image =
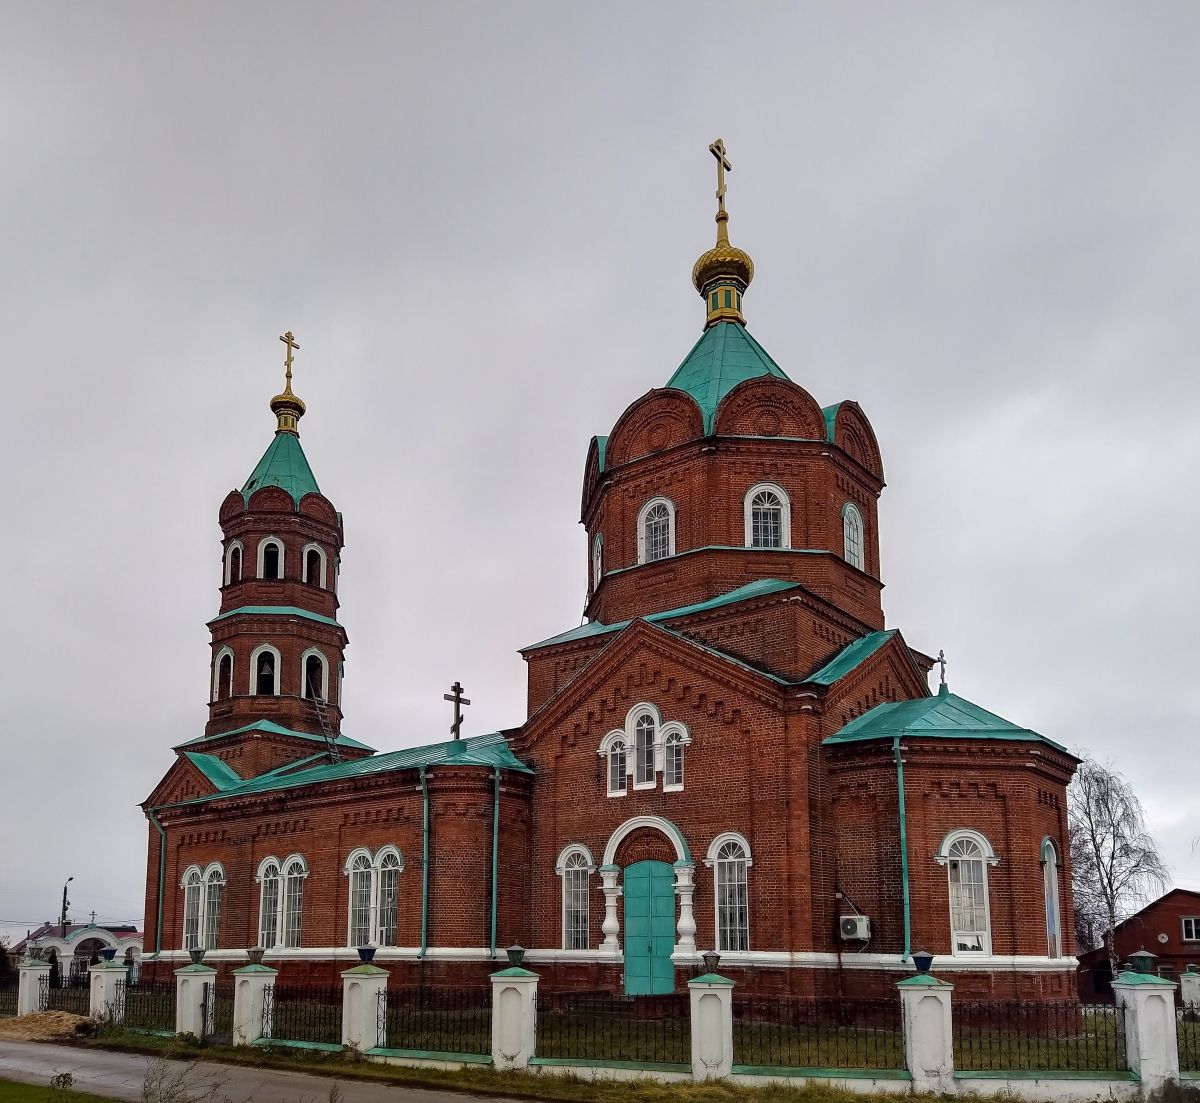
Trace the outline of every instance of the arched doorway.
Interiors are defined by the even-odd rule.
[[[89,966],[100,961],[104,949],[108,948],[108,943],[98,937],[89,937],[82,940],[74,947],[70,967],[71,978],[76,981],[87,977]]]

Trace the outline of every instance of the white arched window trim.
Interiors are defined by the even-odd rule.
[[[650,705],[643,705],[632,710],[627,721],[629,757],[632,761],[633,789],[654,789],[657,785],[657,778],[661,765],[661,719],[657,709]],[[641,751],[638,740],[644,720],[650,720],[649,775],[645,780],[641,780],[642,768]]]
[[[231,575],[232,559],[234,550],[239,551],[241,562],[240,571],[243,578],[246,568],[244,547],[240,539],[233,539],[226,547],[224,561],[224,585],[231,585]]]
[[[740,845],[745,855],[745,859],[748,869],[753,863],[752,853],[748,842],[744,836],[737,832],[729,831],[715,837],[708,848],[704,862],[707,867],[712,868],[716,861],[721,848],[727,843],[732,842]]]
[[[278,696],[281,691],[281,670],[282,662],[279,650],[270,644],[261,644],[252,651],[250,659],[249,686],[248,691],[250,695],[258,695],[258,659],[264,653],[271,653],[274,657],[274,695]]]
[[[676,720],[661,726],[658,731],[659,738],[657,747],[658,765],[663,775],[663,792],[683,791],[686,776],[684,748],[691,743],[690,734],[686,726]],[[679,778],[677,782],[671,781],[668,769],[668,747],[676,742],[680,747]]]
[[[865,571],[866,567],[865,528],[861,512],[853,502],[846,502],[842,508],[843,530],[843,558],[852,566]]]
[[[603,535],[598,532],[594,535],[592,550],[592,593],[597,591],[603,576]]]
[[[563,848],[556,859],[554,868],[557,875],[561,876],[566,868],[567,861],[574,855],[580,855],[585,859],[589,872],[595,872],[597,865],[590,851],[586,845],[578,843],[572,843]]]
[[[184,871],[180,886],[184,893],[184,916],[183,949],[188,950],[199,947],[215,949],[216,936],[219,932],[219,910],[211,918],[209,912],[210,886],[215,886],[218,895],[228,882],[221,862],[213,862],[202,870],[198,865],[193,864]],[[215,906],[219,909],[220,899],[219,894],[215,899]]]
[[[718,952],[741,952],[749,949],[749,870],[753,863],[751,849],[745,837],[736,832],[725,832],[713,838],[703,863],[714,870],[713,883],[714,930]],[[727,916],[722,917],[722,891],[720,866],[722,862],[741,864],[741,874],[732,887],[726,886],[725,890],[729,897],[726,901]],[[742,852],[739,858],[722,858],[721,851],[727,847],[736,847]],[[728,944],[736,939],[737,945]]]
[[[996,855],[990,841],[981,833],[975,830],[963,828],[953,830],[945,835],[934,857],[939,864],[945,865],[949,858],[949,848],[953,843],[962,838],[966,838],[976,843],[981,850],[988,866],[996,866],[1000,860]]]
[[[986,870],[999,862],[990,841],[981,833],[972,829],[955,829],[944,837],[935,856],[936,861],[947,868],[947,897],[952,955],[968,957],[987,956],[991,955],[990,879]],[[983,915],[982,930],[962,931],[956,923],[954,915],[954,890],[951,878],[950,862],[953,855],[949,852],[956,842],[968,842],[978,849],[982,860],[982,885]],[[959,933],[976,935],[981,943],[978,949],[959,948]]]
[[[211,701],[216,702],[219,698],[220,669],[222,661],[225,657],[229,657],[231,663],[230,694],[231,698],[235,693],[236,661],[233,650],[227,646],[223,646],[215,655],[212,671],[212,680]]]
[[[259,885],[259,905],[258,944],[268,950],[272,950],[282,945],[282,904],[283,890],[282,865],[276,857],[268,856],[261,861],[256,872],[255,880]]]
[[[561,945],[564,950],[587,950],[590,944],[590,878],[595,869],[595,864],[588,849],[581,844],[570,844],[560,854],[554,865],[561,881]]]
[[[322,589],[326,588],[327,570],[327,558],[325,550],[318,543],[309,543],[302,548],[301,557],[302,580],[306,583],[318,585]],[[313,551],[318,552],[320,564],[319,573],[319,578],[315,580],[309,576],[309,554]]]
[[[279,553],[279,579],[285,578],[285,548],[282,540],[275,536],[271,536],[260,539],[257,549],[257,577],[261,579],[264,577],[264,561],[266,548],[272,544],[278,547]],[[243,559],[243,572],[245,568]]]
[[[342,871],[350,880],[348,895],[347,934],[347,944],[354,946],[355,908],[353,874],[362,871],[355,866],[362,859],[366,859],[366,870],[370,877],[369,916],[368,922],[369,932],[368,945],[377,946],[381,944],[380,932],[380,904],[381,870],[385,857],[394,857],[398,864],[397,878],[405,869],[403,853],[398,847],[389,844],[380,848],[373,856],[367,848],[357,848],[349,854]],[[399,892],[397,884],[397,900]]]
[[[663,505],[667,508],[668,520],[668,540],[667,557],[674,556],[676,552],[676,510],[675,503],[667,497],[659,496],[648,500],[639,512],[637,520],[637,563],[642,564],[647,562],[648,549],[646,543],[646,518],[651,509],[658,505]]]
[[[769,482],[762,482],[750,487],[744,498],[744,531],[746,547],[753,547],[753,501],[756,495],[765,491],[773,493],[779,499],[781,510],[781,539],[780,548],[787,549],[791,547],[791,515],[790,498],[780,485]]]
[[[1046,837],[1041,844],[1040,856],[1043,873],[1043,890],[1046,926],[1048,956],[1054,958],[1061,957],[1063,952],[1063,940],[1061,902],[1059,886],[1059,873],[1061,862],[1057,845],[1051,837]]]
[[[329,662],[326,656],[319,648],[313,647],[305,651],[301,657],[300,664],[300,681],[303,698],[310,698],[307,674],[308,659],[315,656],[319,659],[321,667],[320,692],[321,699],[326,702],[330,701],[329,692]]]
[[[629,784],[630,764],[627,733],[622,729],[610,731],[602,740],[597,751],[599,757],[604,759],[606,794],[611,797],[623,797],[628,793]],[[614,753],[623,756],[623,761],[614,762]]]

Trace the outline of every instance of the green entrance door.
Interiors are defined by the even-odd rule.
[[[675,901],[673,868],[668,862],[642,861],[626,867],[623,875],[625,992],[631,996],[674,992],[674,968],[671,957],[675,941]]]

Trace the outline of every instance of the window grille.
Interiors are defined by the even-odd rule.
[[[751,504],[751,546],[758,548],[783,548],[783,504],[778,495],[771,490],[762,490],[755,494]]]
[[[306,872],[304,864],[298,859],[289,864],[284,876],[283,925],[283,945],[287,947],[297,947],[301,945],[304,877]]]
[[[189,950],[201,946],[201,920],[202,876],[198,870],[193,870],[187,877],[185,885],[184,932],[184,949]]]
[[[651,507],[646,514],[644,523],[645,529],[645,562],[651,562],[665,558],[671,554],[670,545],[670,533],[671,523],[670,512],[666,504],[660,502]]]
[[[722,952],[749,950],[748,925],[748,885],[746,852],[739,843],[730,841],[721,845],[716,861],[718,950]]]
[[[278,915],[280,892],[280,874],[278,865],[272,863],[264,868],[260,880],[260,906],[259,945],[268,949],[276,946],[278,941]]]
[[[203,940],[202,944],[208,949],[216,949],[219,944],[219,934],[221,899],[224,882],[223,873],[215,869],[209,873],[205,887],[205,918]]]
[[[1052,841],[1047,839],[1042,846],[1043,880],[1048,956],[1055,958],[1061,956],[1062,948],[1060,907],[1058,877],[1059,869],[1056,849]]]
[[[588,887],[589,870],[587,860],[582,854],[574,853],[567,859],[563,874],[563,909],[564,949],[587,949],[589,945],[589,910]]]
[[[379,874],[379,944],[385,946],[396,945],[397,935],[398,886],[400,867],[400,863],[396,854],[389,852],[381,860]]]
[[[644,715],[638,718],[635,729],[635,754],[636,784],[640,785],[653,784],[655,780],[655,747],[655,722],[652,716]]]
[[[953,948],[954,953],[986,953],[988,949],[988,927],[986,873],[984,853],[976,842],[968,838],[958,838],[948,848],[948,868]]]
[[[678,731],[669,733],[665,741],[664,752],[664,787],[675,787],[682,788],[684,783],[684,747],[682,735]]]
[[[627,749],[624,740],[617,740],[611,744],[608,754],[608,790],[609,794],[625,793],[627,789]]]
[[[863,545],[863,524],[861,515],[856,507],[851,503],[847,503],[843,510],[844,542],[844,557],[848,563],[857,568],[864,569]]]
[[[371,911],[372,873],[370,859],[364,855],[360,855],[353,863],[350,879],[350,896],[351,904],[350,927],[350,945],[355,946],[365,946],[371,943]]]

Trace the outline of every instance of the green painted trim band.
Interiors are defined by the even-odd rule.
[[[339,1043],[328,1043],[270,1038],[263,1037],[255,1040],[250,1044],[264,1048],[269,1047],[288,1048],[329,1052],[341,1052],[344,1047]]]
[[[1032,1080],[1091,1080],[1124,1082],[1138,1080],[1137,1075],[1131,1072],[1104,1070],[1047,1070],[1024,1069],[1020,1070],[976,1070],[956,1071],[954,1075],[956,1079],[999,1080],[1004,1079],[1027,1081]]]
[[[334,619],[293,606],[242,606],[217,615],[209,622],[210,626],[228,618],[240,615],[284,616],[294,616],[339,628],[343,627]]]
[[[529,1064],[534,1065],[554,1067],[584,1067],[625,1069],[647,1071],[657,1071],[691,1073],[692,1069],[690,1064],[680,1063],[663,1063],[592,1059],[546,1058],[545,1057],[530,1057]]]
[[[155,947],[155,954],[156,958],[161,952],[162,946],[163,899],[165,888],[165,865],[166,835],[165,831],[155,814],[156,810],[152,808],[147,810],[147,815],[151,823],[156,827],[160,834],[160,849]]]
[[[898,807],[900,836],[903,914],[904,930],[903,951],[900,962],[907,962],[911,953],[911,903],[906,822],[906,811],[903,763],[900,745],[900,735],[894,737],[893,747],[897,772]]]
[[[497,947],[498,868],[500,796],[500,769],[498,765],[494,769],[494,796],[491,869],[490,954],[495,958]]]
[[[427,767],[423,765],[419,769],[419,777],[423,803],[423,851],[421,893],[421,942],[418,957],[422,959],[426,956],[428,945],[429,864],[430,840],[430,801],[426,773]]]
[[[465,1064],[473,1064],[492,1065],[492,1059],[490,1055],[444,1051],[438,1051],[395,1049],[380,1047],[374,1047],[366,1051],[367,1056],[394,1057],[413,1059],[459,1062]]]
[[[798,1078],[861,1079],[911,1081],[911,1073],[903,1069],[859,1069],[837,1068],[739,1065],[735,1064],[731,1070],[733,1074],[756,1076]]]

